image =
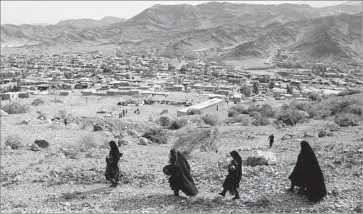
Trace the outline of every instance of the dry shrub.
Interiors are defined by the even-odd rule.
[[[63,100],[60,99],[56,97],[52,100],[51,101],[51,102],[56,103],[63,103]]]
[[[95,137],[93,135],[89,134],[82,137],[81,138],[78,143],[78,145],[79,151],[83,152],[88,151],[91,149],[96,148],[98,147],[98,143],[96,141]]]
[[[43,99],[41,98],[36,98],[31,104],[31,105],[36,106],[43,105],[45,103]]]
[[[150,128],[141,136],[146,138],[154,143],[161,144],[166,144],[167,142],[167,138],[166,133],[164,129],[160,127],[152,127],[154,128]]]
[[[188,124],[188,121],[184,118],[181,118],[173,120],[168,128],[172,130],[177,130]]]
[[[28,112],[29,111],[29,107],[26,105],[16,102],[11,102],[6,104],[1,107],[2,110],[9,114],[23,114]]]
[[[72,116],[68,113],[67,112],[66,110],[59,110],[58,112],[58,116],[62,119],[66,118],[70,116]]]
[[[339,113],[341,114],[337,114],[334,120],[336,124],[337,124],[342,127],[355,126],[359,125],[359,123],[362,119],[362,117],[355,114],[347,113]]]
[[[302,123],[307,121],[307,119],[303,113],[297,109],[292,107],[289,107],[285,109],[285,108],[286,107],[282,108],[280,112],[277,116],[277,120],[281,121],[282,122],[286,125],[290,125],[291,126],[295,125],[298,123]]]
[[[227,119],[225,123],[230,124],[236,123],[240,123],[244,126],[248,126],[250,124],[250,120],[248,116],[246,115],[236,115],[238,116],[231,117]]]
[[[248,109],[245,107],[241,105],[235,105],[237,106],[233,106],[229,109],[228,113],[228,117],[232,117],[236,116],[240,114],[248,114]]]
[[[187,115],[201,115],[202,113],[202,111],[198,109],[195,109],[191,108],[193,109],[188,109],[187,111]]]
[[[204,122],[205,123],[213,126],[217,124],[217,120],[216,117],[211,114],[207,114],[203,116],[202,119]]]
[[[192,151],[196,149],[200,149],[202,151],[210,151],[210,150],[214,151],[218,149],[217,145],[216,144],[216,137],[218,132],[217,128],[210,128],[206,129],[198,129],[194,131],[187,135],[181,136],[175,143],[173,147],[174,148],[179,150],[184,156],[189,157]]]
[[[270,124],[270,122],[267,117],[264,117],[266,116],[260,113],[256,113],[253,117],[253,120],[252,125],[257,126],[265,126]]]
[[[25,147],[25,144],[22,139],[18,136],[9,136],[5,141],[5,146],[9,146],[13,149],[20,149]]]

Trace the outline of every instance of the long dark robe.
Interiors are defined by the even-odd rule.
[[[271,148],[274,142],[274,136],[272,133],[269,137],[270,145]]]
[[[235,192],[239,186],[241,180],[242,174],[242,159],[238,153],[237,151],[233,151],[229,154],[231,155],[233,159],[230,164],[228,170],[228,174],[223,184],[223,188],[226,190],[230,191],[230,192],[233,196],[235,193]]]
[[[107,180],[111,181],[114,184],[118,182],[119,180],[120,173],[119,169],[118,164],[119,161],[122,156],[122,153],[120,153],[118,148],[115,142],[114,141],[110,141],[110,150],[109,154],[106,158],[106,163],[107,163],[105,175],[106,179]]]
[[[306,141],[301,141],[301,150],[295,167],[291,175],[288,177],[291,181],[292,186],[298,186],[306,190],[306,193],[310,201],[316,202],[321,200],[322,198],[326,196],[327,192],[324,180],[324,177],[320,167],[317,159],[311,147]]]
[[[171,158],[170,156],[169,164],[163,168],[163,170],[166,175],[170,175],[169,181],[171,189],[174,191],[178,191],[180,190],[186,194],[188,196],[194,196],[198,194],[198,191],[196,187],[193,179],[190,173],[190,166],[189,164],[183,155],[178,151],[174,149],[173,148],[170,152]]]

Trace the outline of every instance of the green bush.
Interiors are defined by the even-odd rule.
[[[314,92],[310,92],[309,94],[308,92],[308,98],[313,101],[321,101],[322,99],[322,97],[318,94]]]
[[[37,106],[41,105],[45,103],[43,99],[41,98],[36,98],[31,104],[31,105],[36,106]]]
[[[167,142],[167,138],[166,133],[164,129],[160,127],[154,127],[156,128],[151,128],[145,132],[142,136],[143,137],[144,137],[155,143],[162,144],[166,144]]]
[[[362,117],[355,114],[347,113],[339,113],[341,114],[337,114],[334,120],[336,124],[337,124],[342,127],[355,126],[359,125],[359,123],[362,119]]]
[[[265,126],[270,124],[270,122],[266,116],[260,113],[256,113],[253,117],[253,120],[252,125],[257,126]]]
[[[198,109],[188,109],[187,111],[187,115],[201,115],[202,113],[202,111]]]
[[[210,114],[207,114],[203,116],[202,119],[204,122],[205,123],[213,126],[217,124],[217,120],[216,117]]]
[[[234,105],[236,106],[232,106],[229,110],[228,113],[228,117],[232,117],[236,116],[240,114],[248,114],[248,109],[245,107],[241,105]]]
[[[292,126],[297,124],[298,123],[302,123],[307,121],[307,119],[304,114],[297,109],[295,108],[290,108],[286,109],[281,109],[281,110],[277,116],[277,120],[279,120],[285,124],[285,125],[289,125]]]
[[[168,128],[172,130],[176,130],[179,129],[188,124],[188,121],[186,119],[182,118],[178,119],[173,120]]]
[[[9,114],[20,114],[27,113],[29,111],[29,107],[23,104],[16,102],[12,102],[7,104],[6,104],[2,106],[2,110]]]
[[[230,124],[236,123],[240,123],[244,126],[248,126],[250,124],[250,120],[248,116],[246,115],[238,115],[233,117],[227,118],[227,119],[225,123]]]

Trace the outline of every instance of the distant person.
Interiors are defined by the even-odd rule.
[[[109,187],[116,187],[118,184],[120,173],[118,165],[118,163],[123,154],[121,153],[120,153],[119,149],[116,144],[115,141],[110,141],[109,143],[110,147],[110,151],[108,156],[106,157],[106,161],[107,165],[105,174],[106,180],[110,181],[113,184]]]
[[[270,144],[270,148],[271,148],[274,142],[274,135],[272,134],[268,137]]]
[[[67,125],[67,120],[68,119],[64,118],[64,123],[66,127]]]
[[[325,184],[323,175],[316,157],[313,150],[310,146],[307,141],[303,141],[299,144],[301,145],[301,150],[298,156],[297,162],[293,170],[292,174],[288,177],[291,181],[291,186],[289,191],[293,191],[295,186],[300,187],[299,194],[306,194],[309,200],[315,202],[319,201],[326,196],[327,192]]]
[[[125,117],[125,110],[123,108],[122,114],[123,112],[123,117]]]
[[[179,192],[180,190],[186,194],[188,196],[194,196],[198,194],[198,191],[194,183],[194,181],[190,173],[190,166],[189,164],[183,155],[178,151],[174,149],[170,149],[170,154],[169,165],[167,165],[163,168],[163,172],[167,175],[170,176],[169,180],[170,186],[173,191],[175,196],[179,196]]]
[[[228,174],[223,184],[223,191],[219,194],[224,197],[225,197],[226,192],[229,191],[231,195],[235,195],[234,196],[233,200],[240,199],[239,195],[238,190],[242,175],[242,159],[238,152],[237,151],[236,151],[229,152],[233,159],[230,164],[228,168]]]
[[[127,116],[127,108],[125,111],[125,112]]]
[[[122,118],[122,113],[120,111],[119,115],[119,119]]]

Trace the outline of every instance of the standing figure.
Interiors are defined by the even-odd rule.
[[[67,120],[68,119],[64,118],[64,123],[66,127],[67,125]]]
[[[317,202],[321,200],[322,198],[326,196],[327,192],[325,184],[323,175],[316,157],[313,150],[310,146],[307,141],[303,141],[299,144],[301,145],[301,150],[298,156],[297,162],[293,170],[292,174],[288,177],[291,181],[291,186],[289,190],[293,191],[295,186],[299,186],[300,188],[299,192],[303,194],[307,193],[306,194],[310,201]]]
[[[229,153],[231,155],[233,159],[230,164],[228,168],[228,174],[223,184],[223,191],[219,194],[223,196],[224,197],[227,191],[229,191],[231,195],[235,196],[233,200],[241,198],[239,196],[238,190],[242,175],[242,159],[238,152],[237,151],[233,151]]]
[[[271,148],[274,142],[274,135],[272,134],[268,137],[270,144],[270,148]]]
[[[198,191],[194,183],[194,181],[190,173],[190,166],[186,159],[185,158],[178,150],[172,149],[171,148],[170,154],[169,165],[167,165],[162,169],[165,174],[170,176],[169,180],[170,186],[173,191],[175,196],[179,196],[179,189],[183,192],[188,196],[194,196],[198,194]]]
[[[110,141],[109,143],[110,147],[110,151],[108,156],[106,157],[106,161],[107,165],[105,174],[106,180],[110,181],[113,184],[109,187],[116,187],[118,184],[120,173],[118,165],[118,163],[123,154],[121,153],[120,153],[119,149],[116,144],[115,141]]]
[[[125,112],[124,108],[122,112],[123,116],[124,118],[125,116]]]

